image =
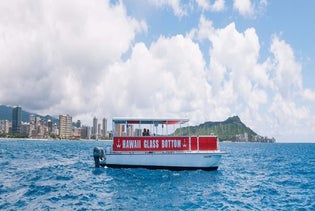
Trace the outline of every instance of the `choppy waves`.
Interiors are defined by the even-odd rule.
[[[222,143],[221,148],[229,153],[223,158],[218,171],[181,171],[177,172],[164,170],[94,168],[92,153],[93,146],[105,144],[101,142],[73,141],[0,141],[0,210],[104,210],[108,209],[135,210],[205,210],[286,210],[296,209],[315,210],[315,144],[261,144],[239,143]]]

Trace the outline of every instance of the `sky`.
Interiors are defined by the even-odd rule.
[[[208,121],[222,121],[231,116],[238,115],[244,123],[260,135],[276,138],[277,142],[315,142],[315,1],[309,0],[186,0],[124,0],[118,1],[96,0],[12,0],[0,2],[0,105],[20,105],[25,110],[45,115],[70,114],[75,122],[79,118],[84,125],[91,125],[94,116],[101,120],[104,116],[110,121],[112,117],[152,117],[189,118],[192,126]]]

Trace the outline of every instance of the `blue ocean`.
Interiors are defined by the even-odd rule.
[[[218,171],[174,171],[164,170],[95,168],[92,154],[94,146],[104,146],[106,142],[88,141],[56,141],[0,140],[0,210],[315,210],[315,144],[294,144],[276,143],[272,144],[260,143],[221,143],[221,150],[228,152],[222,159]]]

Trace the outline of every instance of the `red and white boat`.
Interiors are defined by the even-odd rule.
[[[219,139],[215,136],[176,136],[159,134],[158,128],[167,132],[170,125],[180,125],[180,129],[182,129],[181,125],[187,123],[189,119],[150,119],[128,118],[113,118],[113,140],[111,144],[106,146],[105,150],[101,147],[95,147],[93,153],[96,167],[105,166],[115,168],[139,168],[159,169],[182,170],[193,170],[197,169],[208,170],[214,170],[218,169],[221,156],[225,153],[219,150]],[[153,134],[142,133],[143,130],[149,131],[153,131]]]

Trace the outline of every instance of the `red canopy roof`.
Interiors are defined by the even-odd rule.
[[[190,120],[186,119],[171,119],[166,118],[156,119],[138,118],[114,118],[112,119],[113,123],[118,124],[156,124],[154,125],[159,124],[183,124],[188,122]]]

